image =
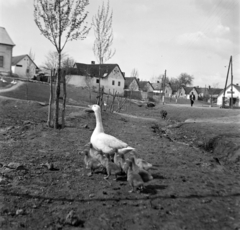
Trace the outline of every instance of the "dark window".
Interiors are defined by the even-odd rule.
[[[0,56],[0,67],[4,67],[3,66],[4,57],[2,56]]]
[[[96,79],[96,83],[99,83],[99,79]]]
[[[22,67],[22,65],[15,65],[18,67]]]
[[[29,69],[26,69],[26,73],[29,73]]]
[[[122,85],[121,84],[120,80],[118,83],[118,86]]]
[[[113,85],[115,85],[115,81],[113,79],[112,84]]]

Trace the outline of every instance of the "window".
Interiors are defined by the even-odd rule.
[[[26,69],[26,73],[29,73],[29,69]]]
[[[118,83],[118,86],[122,85],[121,84],[120,80]]]
[[[112,84],[113,85],[115,85],[115,81],[113,79]]]
[[[15,65],[18,67],[22,67],[22,65]]]
[[[0,67],[4,67],[3,66],[4,57],[2,56],[0,56]]]
[[[96,79],[96,83],[99,83],[99,79]]]

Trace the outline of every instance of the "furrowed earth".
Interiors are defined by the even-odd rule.
[[[92,177],[88,177],[89,170],[85,168],[81,152],[89,141],[92,132],[95,126],[95,118],[93,114],[89,114],[79,107],[67,107],[66,128],[55,130],[46,126],[47,116],[47,106],[43,106],[36,102],[5,99],[1,99],[0,106],[0,229],[59,229],[118,230],[129,229],[133,230],[150,229],[178,230],[183,229],[235,230],[240,229],[240,138],[239,128],[240,124],[239,110],[225,110],[217,108],[192,107],[180,105],[161,105],[154,108],[139,107],[133,104],[121,113],[129,114],[124,116],[116,113],[103,112],[103,124],[106,132],[126,142],[131,146],[136,148],[138,156],[155,165],[150,171],[154,179],[146,184],[142,192],[129,193],[130,187],[124,176],[115,181],[110,177],[111,185],[102,177],[106,176],[101,170],[97,170]],[[162,108],[168,112],[167,119],[163,120],[159,115]]]

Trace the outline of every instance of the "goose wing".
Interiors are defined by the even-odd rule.
[[[128,144],[110,135],[104,133],[100,133],[91,137],[91,142],[94,148],[98,150],[100,150],[104,153],[108,153],[113,151],[113,149],[120,149],[128,147]]]

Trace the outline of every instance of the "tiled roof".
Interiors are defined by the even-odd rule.
[[[204,93],[203,94],[209,93],[208,92],[208,88],[205,88],[195,87],[196,90],[198,94]]]
[[[73,65],[77,67],[77,74],[79,75],[95,77],[99,77],[99,73],[102,78],[108,77],[108,76],[113,70],[117,65],[120,70],[120,68],[118,65],[119,64],[100,64],[102,65],[96,64],[90,64],[76,63]]]
[[[18,64],[23,58],[27,56],[27,54],[23,55],[21,55],[12,57],[12,64],[13,66]]]
[[[234,85],[236,89],[240,92],[240,86],[238,85]]]
[[[129,88],[130,85],[135,79],[138,85],[138,81],[136,77],[125,77],[125,87],[126,89]]]
[[[140,90],[144,90],[143,91],[147,89],[145,88],[147,85],[148,84],[153,88],[152,84],[148,81],[140,81],[138,82]]]
[[[29,56],[28,54],[24,54],[26,55],[21,55],[12,57],[12,66],[14,66],[18,64],[21,60],[27,56],[28,56],[29,59],[32,60],[33,64],[35,64],[36,67],[39,68],[37,66],[34,62]]]
[[[162,88],[162,84],[160,83],[151,83],[155,91],[156,90],[161,90]]]
[[[9,35],[4,27],[0,27],[0,44],[4,44],[12,46],[16,46],[15,45]]]
[[[183,87],[185,91],[185,94],[189,94],[193,88],[194,87],[187,87],[185,86]]]
[[[215,95],[219,95],[223,89],[217,88],[211,88],[207,91],[209,91],[209,94]]]

